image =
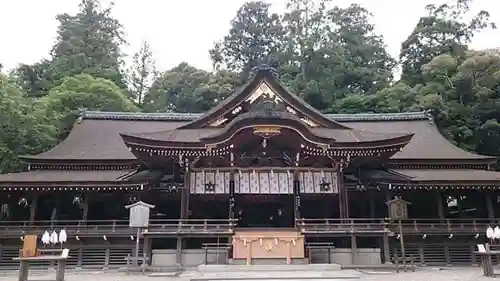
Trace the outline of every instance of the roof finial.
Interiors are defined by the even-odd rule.
[[[269,73],[276,78],[278,78],[278,74],[277,70],[269,65],[265,64],[260,64],[252,68],[251,72],[251,76],[254,76],[258,74],[256,73],[267,72]]]

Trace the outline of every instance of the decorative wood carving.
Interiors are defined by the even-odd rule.
[[[281,128],[278,126],[257,126],[253,127],[253,134],[261,137],[267,139],[281,134]]]

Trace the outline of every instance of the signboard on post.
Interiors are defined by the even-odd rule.
[[[406,256],[405,254],[405,250],[403,232],[402,220],[406,220],[408,217],[408,205],[412,203],[406,201],[399,197],[398,197],[385,203],[389,206],[389,216],[392,221],[398,221],[399,235],[399,239],[401,248],[401,252],[403,261],[405,261]]]
[[[408,205],[411,204],[411,203],[400,198],[396,198],[385,203],[389,206],[389,216],[391,220],[404,220],[408,218]]]
[[[136,267],[138,265],[139,253],[139,249],[140,241],[139,243],[141,228],[147,228],[149,224],[149,218],[150,210],[156,206],[145,203],[141,201],[137,202],[124,207],[129,210],[129,226],[132,228],[137,228],[136,243],[135,254],[135,258],[133,263]],[[143,266],[145,266],[144,261],[143,262]]]
[[[149,223],[150,208],[151,209],[155,207],[156,206],[148,204],[141,201],[139,201],[135,203],[130,205],[125,206],[125,208],[129,210],[129,226],[133,228],[144,228],[148,227]]]

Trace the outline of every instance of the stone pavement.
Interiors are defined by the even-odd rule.
[[[349,280],[372,281],[465,281],[481,281],[492,280],[481,275],[481,268],[446,268],[442,270],[435,268],[429,268],[421,269],[416,272],[403,272],[399,273],[389,272],[370,272],[369,270],[358,272],[360,279],[321,279],[325,281],[330,280]],[[66,276],[66,281],[159,281],[167,280],[170,281],[188,281],[192,278],[199,277],[199,274],[187,272],[179,277],[152,277],[136,275],[126,275],[125,273],[113,272],[103,272],[97,271],[95,272],[68,272]],[[30,276],[29,281],[45,281],[54,280],[55,274],[44,272],[34,272]],[[3,272],[0,276],[0,281],[8,281],[15,280],[15,271]],[[299,281],[301,275],[298,271],[294,279],[287,279],[287,281]],[[263,279],[272,281],[275,276],[272,272],[267,273],[269,278]],[[260,277],[267,277],[259,273]],[[238,281],[245,281],[244,278]]]

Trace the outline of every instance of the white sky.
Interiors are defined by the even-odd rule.
[[[127,39],[131,44],[123,50],[130,55],[138,49],[143,40],[147,40],[151,45],[159,68],[165,70],[185,61],[194,66],[211,71],[211,63],[208,52],[214,42],[223,37],[229,29],[230,20],[234,17],[237,10],[246,0],[115,0],[114,16],[120,20],[126,29]],[[33,63],[44,57],[48,57],[48,52],[55,39],[57,26],[56,15],[65,12],[75,14],[79,0],[0,0],[0,25],[1,29],[0,54],[0,61],[8,70],[20,63]],[[340,6],[346,6],[353,2],[361,4],[374,14],[373,22],[378,33],[383,35],[390,52],[394,57],[398,56],[401,42],[408,36],[418,19],[424,12],[424,6],[428,3],[443,3],[443,0],[337,0],[333,2]],[[481,33],[473,39],[472,47],[480,49],[500,47],[500,29]],[[490,11],[492,20],[500,25],[500,0],[474,0],[473,9],[478,10],[484,9]],[[268,0],[272,5],[273,12],[284,11],[285,0]]]

